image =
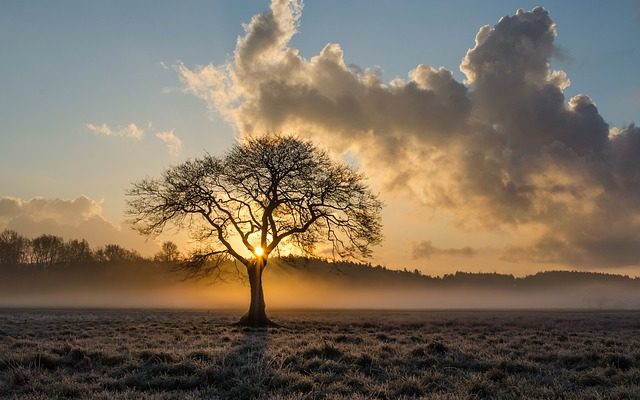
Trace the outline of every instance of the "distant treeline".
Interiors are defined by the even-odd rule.
[[[270,269],[272,273],[278,274],[293,267],[302,277],[333,280],[354,285],[396,284],[414,286],[434,285],[441,286],[458,285],[514,289],[530,287],[547,287],[557,285],[563,285],[600,283],[629,284],[636,286],[640,283],[640,278],[632,278],[622,275],[577,271],[546,271],[523,277],[516,277],[510,274],[457,272],[440,277],[427,275],[416,269],[411,271],[405,268],[397,270],[369,263],[327,259],[322,257],[302,257],[289,255],[276,258]],[[88,264],[142,264],[161,263],[169,265],[178,263],[183,260],[178,248],[173,242],[167,241],[162,244],[161,251],[152,257],[144,257],[134,250],[126,249],[116,244],[109,244],[93,249],[86,240],[64,240],[58,236],[46,234],[31,239],[26,238],[11,230],[4,230],[0,235],[0,266],[13,266],[23,270],[38,270],[38,268],[22,268],[26,267],[40,267],[48,270],[54,266],[77,266],[74,270]],[[69,269],[58,268],[62,274]],[[7,272],[12,268],[4,268]]]
[[[175,244],[171,242],[165,242],[162,246],[162,250],[152,258],[145,258],[136,251],[124,248],[116,244],[109,244],[93,249],[85,239],[78,240],[74,239],[66,241],[56,235],[44,234],[32,239],[27,238],[11,230],[4,230],[0,235],[0,265],[20,266],[24,265],[41,266],[68,265],[90,263],[113,263],[154,261],[155,262],[174,262],[179,260],[180,254]]]
[[[299,270],[305,275],[309,276],[330,274],[341,280],[364,284],[373,284],[377,283],[426,286],[433,285],[441,287],[456,286],[474,286],[488,288],[496,288],[513,289],[537,287],[565,286],[587,284],[618,284],[638,286],[640,282],[640,278],[634,278],[624,275],[597,272],[575,271],[544,271],[522,277],[517,277],[511,274],[472,272],[457,272],[441,276],[434,276],[423,274],[418,268],[412,271],[407,269],[389,269],[384,266],[365,263],[342,261],[332,261],[322,258],[281,257],[283,261]]]

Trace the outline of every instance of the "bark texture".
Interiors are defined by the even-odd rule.
[[[275,324],[269,320],[266,314],[266,306],[264,298],[264,293],[262,283],[262,278],[263,272],[266,266],[266,260],[262,259],[252,263],[247,266],[247,270],[249,279],[251,295],[249,310],[243,315],[237,325],[256,327],[274,326]]]

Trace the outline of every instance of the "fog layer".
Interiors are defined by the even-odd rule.
[[[371,267],[360,264],[334,264],[317,261],[302,261],[288,262],[275,259],[265,271],[264,284],[268,309],[438,309],[461,308],[465,309],[580,308],[608,308],[631,309],[640,308],[640,281],[615,275],[563,272],[545,273],[523,278],[514,278],[509,275],[483,274],[460,274],[436,278],[427,277],[411,272],[388,270],[382,267]],[[228,309],[243,309],[248,306],[249,288],[242,270],[237,271],[233,265],[226,265],[218,279],[186,280],[180,272],[172,271],[167,265],[148,263],[144,264],[98,265],[53,268],[39,271],[20,269],[2,271],[0,283],[0,307],[163,308]]]

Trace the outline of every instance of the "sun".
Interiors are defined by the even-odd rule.
[[[254,253],[255,255],[260,257],[261,256],[264,254],[264,249],[261,247],[259,246],[255,248]]]

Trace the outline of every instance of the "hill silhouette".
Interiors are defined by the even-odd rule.
[[[333,280],[363,286],[372,285],[391,286],[398,285],[416,287],[435,287],[472,286],[519,290],[555,287],[566,287],[589,284],[603,284],[620,285],[640,288],[640,279],[624,275],[581,271],[564,271],[560,270],[544,271],[522,277],[516,277],[510,274],[488,273],[457,272],[440,277],[425,275],[418,270],[411,271],[390,269],[380,265],[372,266],[371,264],[347,262],[333,262],[323,259],[319,259],[299,257],[285,257],[276,261],[273,274],[282,274],[292,270],[301,275]]]

